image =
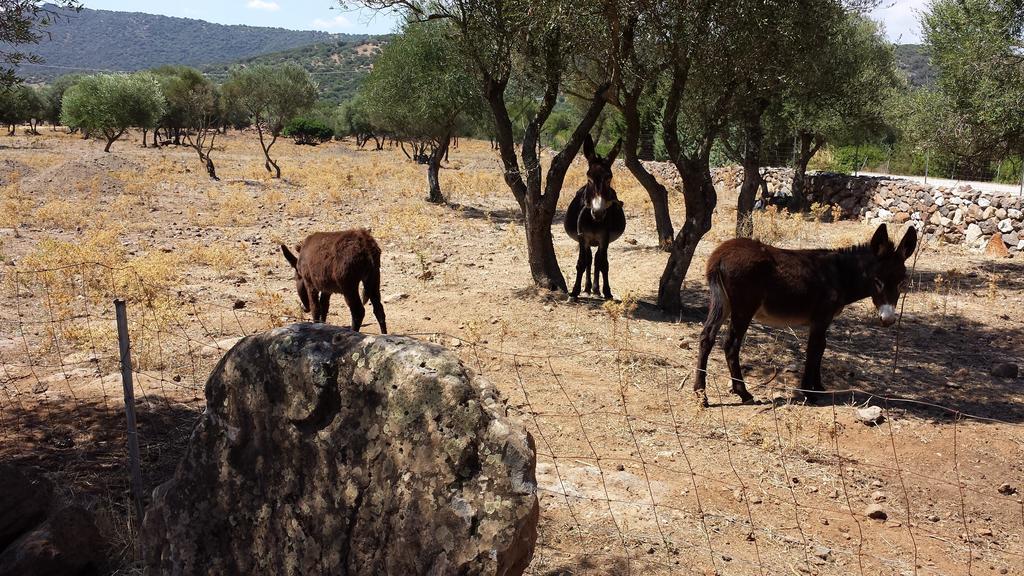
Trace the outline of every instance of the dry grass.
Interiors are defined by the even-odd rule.
[[[101,373],[116,372],[116,340],[109,309],[114,296],[128,299],[135,368],[149,374],[147,393],[197,408],[203,380],[222,353],[219,342],[302,318],[290,270],[276,244],[293,244],[311,231],[369,226],[383,247],[384,296],[403,294],[386,305],[389,323],[395,332],[452,334],[471,342],[454,349],[500,388],[514,414],[525,414],[541,449],[580,456],[593,449],[603,463],[626,462],[622,470],[605,468],[612,483],[648,474],[660,501],[693,511],[694,480],[682,473],[681,449],[690,452],[704,509],[718,515],[709,532],[716,548],[753,563],[745,532],[743,499],[764,498],[753,510],[758,525],[793,538],[791,488],[806,508],[803,528],[814,540],[839,549],[857,544],[810,516],[842,505],[828,496],[854,477],[866,488],[868,474],[889,474],[891,449],[887,435],[843,419],[851,407],[840,404],[838,421],[829,410],[796,405],[701,408],[687,393],[705,290],[700,272],[714,245],[735,233],[735,193],[722,192],[711,232],[698,248],[687,284],[687,315],[666,319],[649,306],[667,255],[658,249],[647,193],[622,170],[614,184],[630,218],[626,235],[610,249],[612,287],[619,301],[566,303],[563,295],[521,289],[529,283],[523,230],[497,160],[486,142],[463,141],[440,179],[455,208],[425,204],[424,167],[405,160],[400,151],[363,152],[344,142],[312,148],[277,144],[284,180],[269,179],[253,136],[218,138],[218,184],[208,180],[191,151],[169,147],[154,151],[119,142],[112,157],[140,167],[72,178],[64,188],[38,182],[59,171],[63,162],[97,158],[93,144],[56,133],[16,152],[21,168],[0,191],[0,225],[20,231],[0,230],[0,257],[18,262],[3,269],[1,324],[29,344],[27,353],[3,351],[4,367],[17,371],[16,361],[39,359],[49,366],[98,354]],[[826,374],[831,386],[861,386],[958,406],[997,384],[971,372],[968,394],[943,386],[971,353],[960,350],[975,344],[953,342],[930,358],[915,356],[905,365],[918,379],[893,374],[885,351],[892,334],[873,327],[867,306],[854,305],[830,335]],[[1015,269],[996,268],[970,276],[980,260],[956,248],[926,245],[917,272],[928,271],[908,298],[903,330],[957,322],[982,334],[1016,330],[998,316],[1021,317],[1020,288]],[[754,215],[754,236],[787,247],[839,247],[867,241],[874,227],[858,222],[836,222],[829,208],[817,206],[809,218],[768,210]],[[1012,476],[1019,431],[964,425],[957,448],[985,466],[965,470],[964,484],[991,493],[988,478]],[[743,353],[755,396],[770,397],[776,391],[762,385],[776,368],[800,362],[804,338],[797,333],[752,329]],[[894,432],[904,470],[936,469],[932,454],[950,452],[948,428],[912,414],[895,417]],[[647,539],[626,544],[639,559],[663,543],[642,504],[652,497],[642,481],[613,494],[622,527]],[[17,372],[6,392],[22,403],[70,410],[69,389],[84,399],[100,392],[74,379],[40,396],[28,391],[32,376]],[[112,491],[100,508],[103,523],[122,551],[130,548],[135,536],[119,492]],[[620,554],[604,507],[574,501],[581,522],[598,533],[584,545]],[[576,529],[560,498],[543,498],[541,541],[551,547]],[[897,559],[909,554],[905,531],[864,524],[868,551]],[[783,560],[802,557],[799,545],[765,536],[759,543],[772,571],[785,572]],[[729,400],[726,364],[717,348],[710,363],[709,397]],[[556,227],[554,244],[564,270],[573,275],[577,247]],[[689,541],[678,532],[695,527],[694,517],[661,519],[669,540]],[[974,519],[988,513],[999,530],[1013,530],[990,501],[972,501]],[[582,162],[575,163],[567,178],[559,205],[564,207],[585,177]],[[905,354],[940,344],[925,331],[904,335]],[[931,486],[916,495],[921,505],[946,506],[953,496]],[[946,574],[959,572],[929,542],[917,544]],[[670,558],[697,566],[707,562],[699,549],[683,548]],[[670,209],[677,226],[684,216],[680,193],[670,192]],[[958,543],[958,527],[944,522],[930,529]],[[583,427],[544,414],[574,413],[585,413]],[[834,442],[842,447],[845,479],[836,477]],[[344,325],[348,314],[339,302],[329,321]],[[992,565],[1001,566],[1000,545],[984,550]],[[173,460],[181,445],[168,441],[160,458]],[[999,406],[1014,406],[1015,393],[1003,386]],[[850,564],[820,567],[823,574],[849,573]],[[96,469],[91,474],[122,480],[119,469]],[[795,386],[797,374],[781,373],[776,385]],[[719,483],[747,482],[739,497]],[[96,490],[69,476],[68,484],[92,494]],[[800,485],[781,474],[782,460]],[[855,507],[874,490],[855,494]],[[988,443],[996,431],[1008,442]],[[121,574],[134,568],[128,553]],[[435,340],[454,346],[452,338],[437,336]],[[571,475],[575,463],[559,460]],[[872,563],[865,573],[886,571]],[[632,420],[616,415],[628,407]]]

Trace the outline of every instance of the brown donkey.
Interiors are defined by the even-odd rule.
[[[883,223],[876,231],[869,243],[841,249],[788,250],[772,247],[751,239],[739,238],[724,242],[711,255],[707,264],[706,275],[710,291],[709,312],[702,332],[694,389],[706,406],[706,368],[709,355],[720,327],[728,319],[731,323],[723,346],[732,379],[732,390],[746,404],[754,401],[744,384],[739,358],[743,338],[752,320],[778,327],[809,326],[807,354],[801,389],[809,391],[823,391],[820,371],[828,327],[845,306],[870,296],[879,313],[882,326],[890,326],[896,321],[896,305],[907,278],[905,262],[915,251],[917,240],[916,228],[910,227],[897,247],[889,239],[886,227]]]
[[[608,246],[624,234],[626,222],[623,206],[612,186],[612,166],[621,147],[621,138],[613,147],[607,157],[603,158],[596,153],[592,137],[587,133],[584,142],[584,155],[588,163],[587,183],[579,189],[567,208],[564,223],[565,232],[574,240],[578,242],[579,252],[576,270],[576,278],[570,296],[574,301],[580,295],[582,274],[586,273],[585,292],[596,295],[601,292],[601,275],[604,281],[603,297],[608,300],[613,298],[609,282]],[[593,288],[591,281],[591,263],[594,269]],[[597,247],[596,258],[591,254],[592,247]]]
[[[282,243],[282,252],[295,271],[296,288],[304,311],[312,311],[313,322],[326,322],[332,293],[341,293],[350,309],[352,320],[352,330],[360,331],[365,313],[364,303],[370,300],[382,334],[387,334],[385,315],[380,296],[380,247],[367,230],[358,229],[338,232],[315,233],[310,235],[297,246],[298,258]],[[363,299],[359,297],[359,282],[363,283]]]

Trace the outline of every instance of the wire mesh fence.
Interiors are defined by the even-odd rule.
[[[1019,425],[941,405],[853,388],[832,391],[818,409],[788,402],[795,392],[770,379],[753,390],[766,402],[750,409],[734,407],[727,373],[709,369],[710,408],[701,408],[689,390],[690,363],[632,348],[626,338],[616,347],[531,350],[524,342],[489,343],[470,335],[428,333],[408,335],[446,345],[503,392],[511,409],[533,433],[537,448],[537,488],[541,506],[540,535],[530,574],[952,574],[1017,573],[1024,564],[1024,502],[1016,492],[1024,471],[997,488],[988,476],[983,446],[994,433],[1024,449]],[[148,282],[136,270],[84,263],[44,270],[10,272],[2,281],[11,305],[0,311],[0,459],[42,465],[75,491],[108,503],[112,522],[127,523],[126,548],[132,531],[113,296],[126,299],[128,309],[145,481],[149,490],[171,473],[202,405],[204,380],[224,353],[243,336],[300,319],[275,311],[211,304],[181,290]],[[856,421],[855,408],[866,403],[881,407],[884,419],[873,428]],[[914,426],[914,415],[927,408],[930,426]]]

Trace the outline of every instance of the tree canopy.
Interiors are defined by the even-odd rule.
[[[19,81],[15,68],[22,63],[38,63],[43,60],[35,54],[22,50],[24,46],[37,43],[46,37],[45,29],[51,25],[59,15],[58,9],[73,10],[81,10],[81,3],[76,0],[51,0],[47,2],[36,0],[0,0],[0,88],[12,86]]]
[[[260,144],[265,156],[265,168],[280,179],[280,168],[270,155],[270,150],[288,123],[299,114],[313,106],[317,97],[317,89],[310,76],[304,69],[294,64],[260,65],[233,69],[224,87],[225,97],[247,113],[258,132]],[[271,137],[268,142],[265,135]]]
[[[102,74],[85,77],[64,92],[61,117],[64,124],[70,127],[103,134],[107,141],[104,151],[109,152],[111,145],[131,127],[150,128],[155,126],[167,109],[166,101],[160,89],[158,80],[151,73],[135,73],[131,74]]]
[[[952,157],[969,169],[977,170],[993,159],[1012,153],[1024,153],[1024,25],[1024,4],[1014,0],[934,0],[921,20],[927,47],[937,71],[937,94],[917,96],[914,101],[923,106],[915,107],[914,124],[934,126],[937,130],[929,134],[919,131],[921,146]]]
[[[400,36],[386,46],[360,91],[371,125],[414,145],[414,149],[429,149],[428,170],[429,199],[434,202],[443,202],[438,176],[439,164],[446,154],[451,140],[460,130],[460,124],[481,111],[482,97],[478,85],[453,43],[449,22],[439,20],[408,25]]]

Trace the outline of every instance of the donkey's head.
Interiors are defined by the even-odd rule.
[[[621,138],[614,146],[607,156],[603,158],[596,153],[593,139],[587,134],[584,141],[584,155],[588,163],[587,182],[585,189],[585,204],[595,221],[601,221],[609,208],[616,204],[621,204],[612,186],[612,166],[621,147]]]
[[[902,292],[906,290],[907,274],[905,262],[914,252],[917,244],[917,229],[910,226],[897,247],[890,239],[885,224],[881,224],[874,234],[869,245],[874,262],[867,269],[871,278],[871,298],[879,313],[882,325],[890,327],[897,319],[896,306]]]
[[[299,259],[288,249],[286,245],[280,244],[281,248],[285,258],[295,270],[295,279],[297,292],[300,299],[301,307],[304,312],[309,312],[310,308],[307,289],[303,278],[298,272],[297,264]],[[296,252],[301,252],[302,245],[301,243],[296,246]]]

